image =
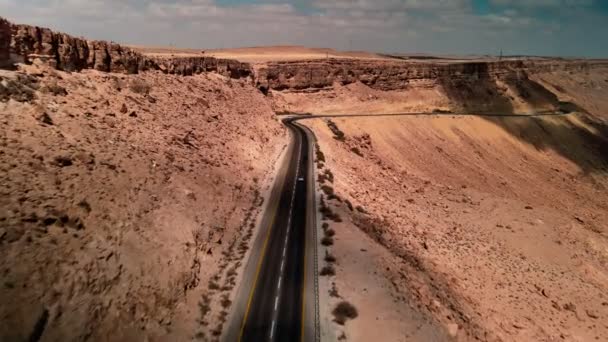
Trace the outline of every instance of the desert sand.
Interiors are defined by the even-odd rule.
[[[103,341],[166,340],[216,341],[221,334],[261,210],[289,137],[277,114],[373,114],[367,117],[315,118],[303,121],[317,137],[316,165],[322,224],[319,228],[321,335],[329,340],[377,341],[599,341],[608,340],[608,178],[608,69],[606,61],[570,60],[435,60],[413,61],[367,53],[293,47],[248,48],[211,51],[147,47],[126,48],[106,42],[88,41],[25,25],[16,28],[0,19],[0,145],[0,280],[0,340],[99,340]],[[387,117],[377,115],[404,112],[442,115]],[[511,117],[465,116],[463,114],[500,113]],[[532,118],[525,115],[540,113],[560,115]]]
[[[561,98],[584,106],[586,112],[557,117],[535,118],[516,117],[496,118],[447,116],[393,117],[361,117],[305,120],[316,136],[325,160],[321,165],[320,174],[330,170],[334,181],[323,179],[320,184],[329,185],[339,200],[328,201],[330,207],[341,216],[341,222],[326,221],[335,233],[334,242],[326,251],[335,256],[336,275],[321,281],[326,292],[344,295],[327,303],[327,316],[338,301],[346,299],[362,312],[357,318],[343,326],[333,323],[338,335],[357,342],[371,338],[362,327],[378,326],[377,318],[387,325],[404,321],[400,329],[378,329],[373,336],[385,340],[433,340],[428,332],[429,320],[423,319],[418,331],[410,325],[430,315],[446,336],[459,340],[537,341],[542,340],[590,341],[608,339],[608,327],[605,323],[608,312],[607,230],[608,198],[606,194],[606,129],[604,125],[607,92],[606,73],[579,74],[547,73],[534,76],[535,80],[556,92]],[[429,111],[435,108],[449,108],[450,101],[441,88],[382,93],[359,85],[335,88],[327,93],[281,95],[280,102],[305,111],[313,106],[304,100],[309,96],[327,112],[391,113],[395,110]],[[365,238],[352,239],[358,229],[381,246],[359,248]],[[520,97],[511,99],[515,108],[529,109],[534,106]],[[389,289],[379,295],[379,279],[389,279]],[[403,313],[413,302],[419,309],[417,317]],[[392,310],[383,303],[392,298],[395,303]]]

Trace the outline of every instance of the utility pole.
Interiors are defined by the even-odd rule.
[[[503,51],[501,48],[500,51],[499,61],[501,61],[503,56]]]

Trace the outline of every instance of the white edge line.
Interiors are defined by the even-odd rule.
[[[270,338],[273,339],[275,326],[275,321],[273,318],[272,325],[270,334]]]

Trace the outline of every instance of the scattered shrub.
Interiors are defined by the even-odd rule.
[[[201,317],[201,319],[205,317],[210,310],[210,304],[209,306],[210,300],[210,299],[207,294],[204,294],[198,304]]]
[[[358,205],[355,209],[359,212],[362,213],[367,214],[367,212],[362,206]]]
[[[323,173],[326,179],[331,183],[335,182],[334,181],[334,176],[330,169],[325,169]]]
[[[329,196],[334,194],[334,190],[332,186],[328,185],[323,185],[322,184],[321,189],[325,194]]]
[[[129,87],[134,93],[148,95],[151,89],[151,85],[149,84],[145,81],[141,79],[135,79],[130,83]]]
[[[317,160],[318,163],[325,163],[326,160],[325,157],[324,153],[321,151],[319,145],[316,145],[316,150],[315,148]]]
[[[220,285],[215,281],[214,280],[210,280],[208,286],[209,289],[212,290],[216,290],[220,289]]]
[[[221,301],[221,304],[223,308],[227,308],[231,305],[231,301],[227,296],[225,297],[223,297]]]
[[[324,266],[320,272],[320,275],[323,276],[334,276],[335,274],[335,270],[333,266],[329,265],[325,266]]]
[[[355,319],[358,315],[358,311],[353,305],[346,301],[342,301],[336,306],[332,312],[334,316],[334,321],[343,326],[348,319]]]
[[[329,229],[325,231],[325,236],[327,237],[331,237],[335,236],[335,231],[333,229]]]
[[[324,230],[325,230],[329,228],[329,224],[325,222],[322,224],[323,231]]]
[[[337,261],[336,257],[327,251],[326,251],[324,260],[329,263],[333,263]]]
[[[333,194],[328,195],[327,199],[330,200],[335,200],[341,203],[342,203],[342,201],[341,197],[337,195],[335,193]]]
[[[334,242],[332,237],[326,237],[328,236],[324,237],[323,237],[321,241],[322,245],[326,246],[330,246],[333,245]]]
[[[40,88],[40,91],[44,93],[48,93],[52,94],[56,96],[64,96],[68,95],[68,93],[66,89],[58,84],[56,81],[52,81]]]
[[[338,127],[336,123],[331,120],[328,120],[327,123],[328,126],[334,135],[334,137],[333,138],[339,141],[344,141],[345,139],[345,135]]]
[[[363,157],[363,155],[359,148],[357,147],[352,147],[351,150],[352,152],[361,157]]]
[[[345,199],[344,202],[347,206],[350,211],[353,211],[354,209],[352,203],[347,199]]]
[[[337,287],[336,287],[335,283],[332,283],[332,287],[329,291],[329,295],[332,297],[336,298],[340,298]]]

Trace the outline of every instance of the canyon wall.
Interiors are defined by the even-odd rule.
[[[527,74],[534,73],[560,70],[569,71],[584,71],[594,67],[599,64],[608,65],[606,62],[582,61],[532,61],[458,62],[450,64],[394,61],[348,60],[328,59],[330,60],[286,62],[271,63],[257,71],[257,87],[276,90],[293,90],[320,89],[330,87],[336,82],[345,85],[359,81],[372,88],[380,90],[397,90],[404,89],[411,84],[429,82],[433,83],[457,79],[478,80],[494,77],[499,78],[525,78]]]
[[[0,17],[0,68],[5,68],[10,66],[9,60],[10,56],[10,41],[11,43],[10,24],[4,19]]]
[[[210,57],[174,58],[157,58],[149,57],[113,42],[101,41],[93,41],[74,37],[67,34],[55,32],[47,28],[25,25],[10,24],[1,18],[0,27],[0,67],[9,67],[14,63],[31,63],[36,59],[52,64],[59,69],[67,71],[79,71],[83,69],[94,69],[99,71],[132,74],[147,70],[159,70],[169,74],[190,75],[206,72],[215,72],[231,78],[244,78],[252,75],[252,69],[249,64],[227,59],[218,59]],[[10,50],[6,47],[10,44]]]

